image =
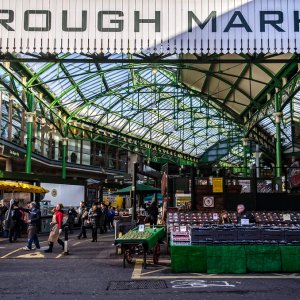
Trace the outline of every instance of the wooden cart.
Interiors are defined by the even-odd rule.
[[[129,264],[133,263],[134,256],[139,255],[143,255],[143,267],[146,268],[147,266],[146,262],[147,260],[147,254],[153,254],[153,263],[156,264],[158,263],[160,254],[160,245],[162,241],[165,236],[165,228],[163,227],[161,228],[155,228],[157,229],[149,228],[145,228],[145,232],[152,234],[146,239],[137,238],[133,239],[126,239],[126,234],[122,237],[115,240],[115,245],[120,245],[122,250],[123,256],[123,266],[125,269],[126,263],[126,260]],[[138,231],[138,228],[135,228],[131,231]]]

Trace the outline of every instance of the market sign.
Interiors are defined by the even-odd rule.
[[[0,147],[0,154],[6,157],[16,158],[19,159],[23,159],[25,158],[25,154],[13,148],[6,145],[1,144]]]
[[[213,193],[223,193],[223,178],[219,177],[221,178],[212,178],[213,188]]]
[[[0,4],[0,47],[2,52],[81,52],[85,53],[130,52],[225,53],[249,53],[300,52],[300,21],[299,0],[214,0],[172,0],[116,0],[112,1],[78,0],[2,0]]]

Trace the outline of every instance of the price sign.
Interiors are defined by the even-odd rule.
[[[138,228],[139,233],[140,232],[144,232],[145,228],[145,225],[144,224],[140,224]]]

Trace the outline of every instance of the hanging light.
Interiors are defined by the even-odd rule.
[[[155,74],[158,72],[158,68],[154,66],[153,68],[152,66],[152,73]]]

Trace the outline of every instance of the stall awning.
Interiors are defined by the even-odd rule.
[[[31,184],[15,182],[7,181],[0,181],[0,190],[2,190],[6,192],[21,192],[36,193],[43,194],[41,193],[46,193],[50,192],[48,190],[43,188],[43,187],[31,185]]]
[[[152,186],[141,184],[137,184],[137,193],[141,194],[154,193],[160,193],[160,189]],[[118,190],[113,194],[118,195],[130,194],[131,190],[132,190],[132,186],[128,186],[128,187]]]

